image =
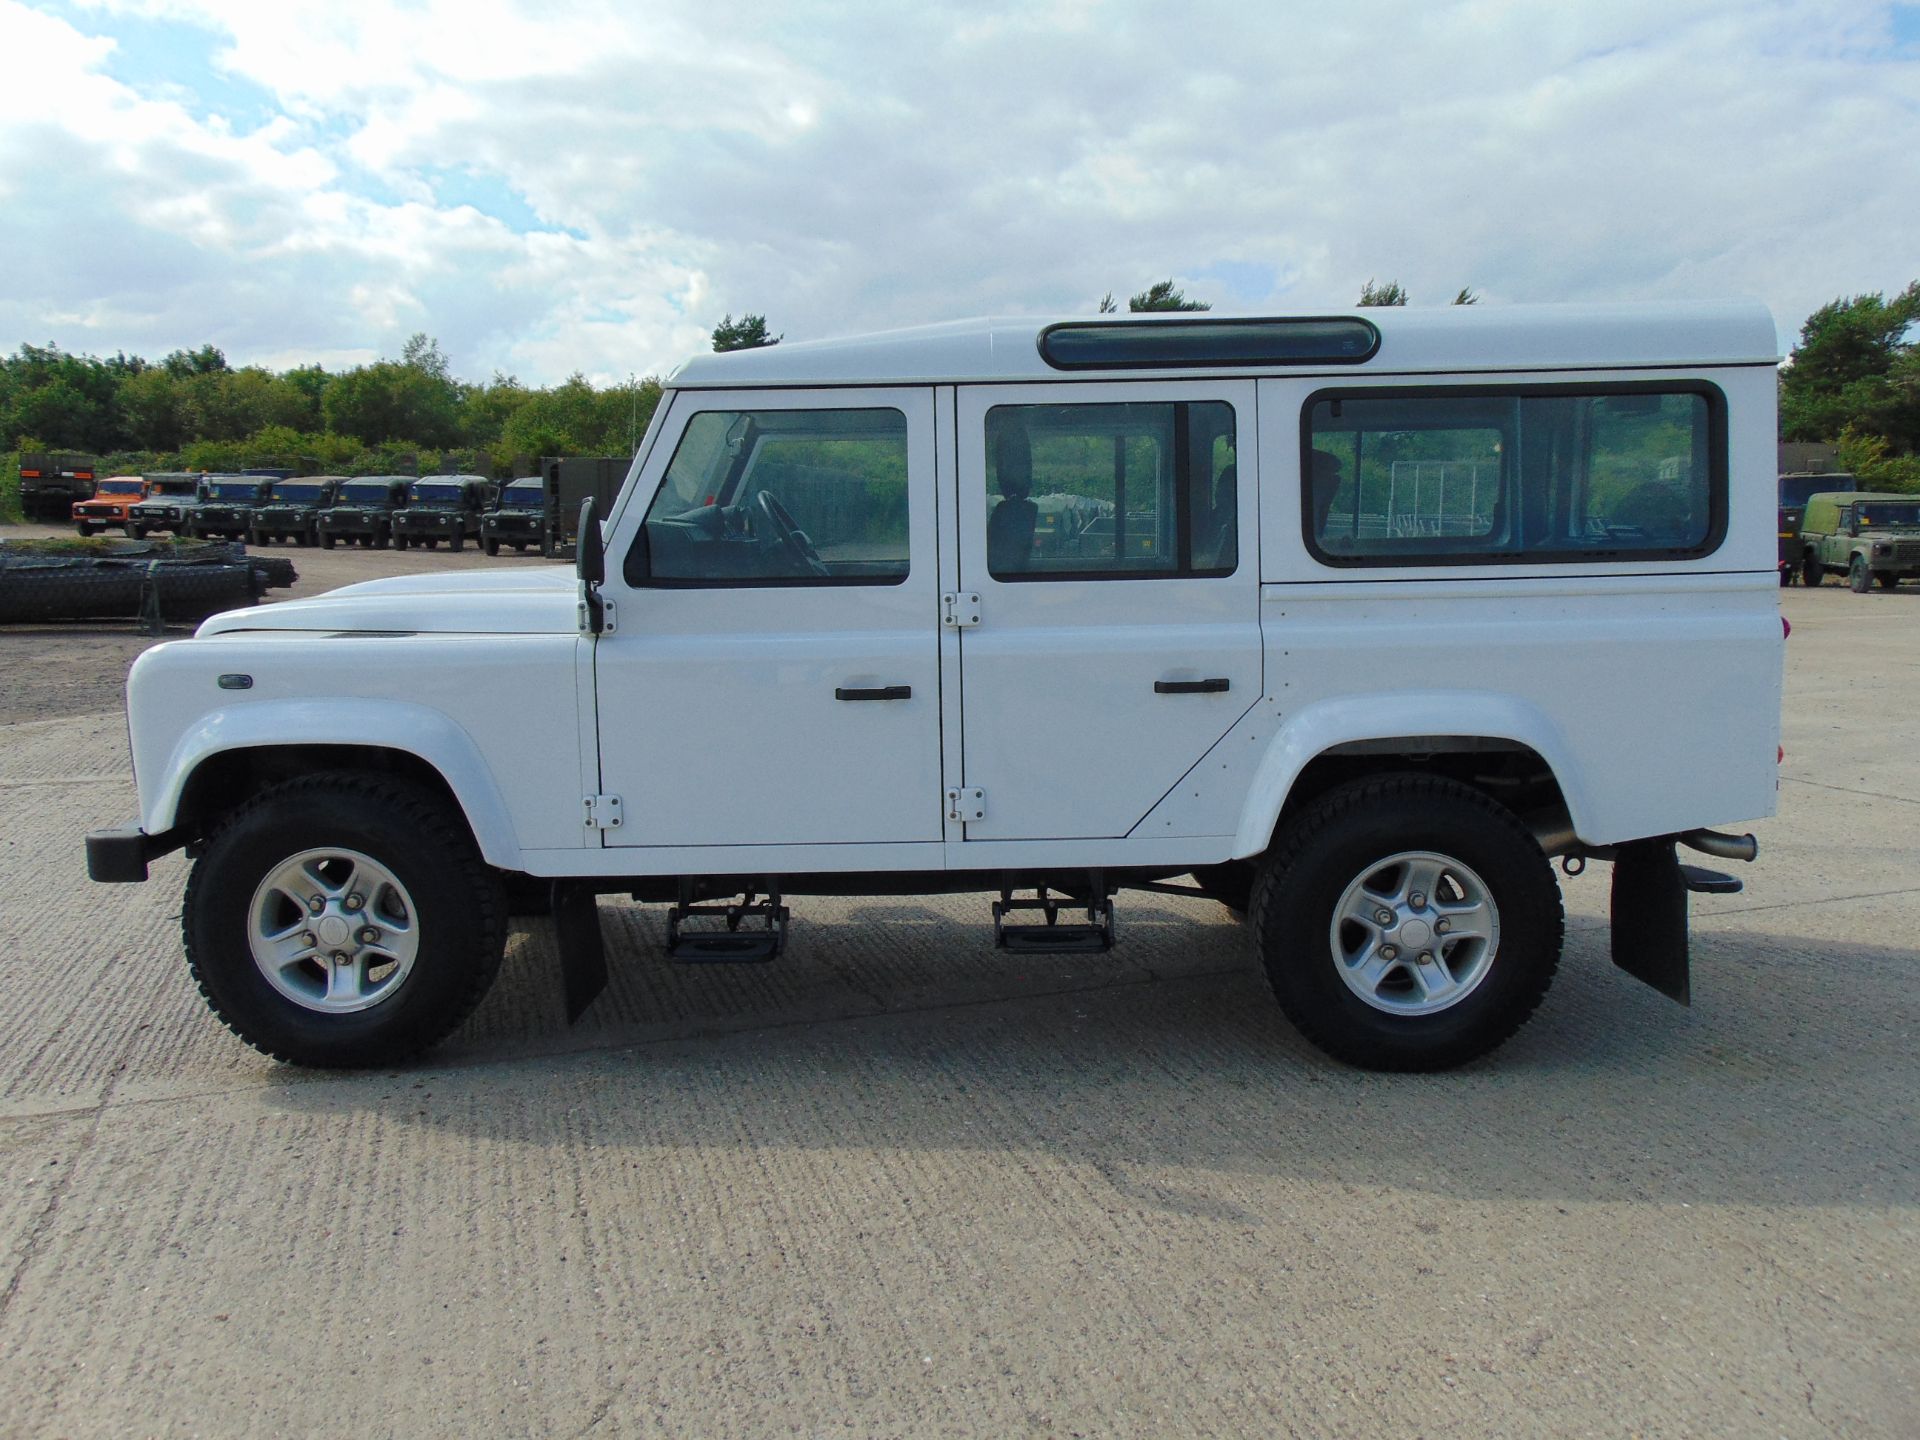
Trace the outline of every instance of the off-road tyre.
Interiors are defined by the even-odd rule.
[[[393,539],[393,548],[397,551],[406,551],[413,542],[409,537],[402,535],[396,534]]]
[[[464,538],[462,534],[456,532],[449,539],[449,550],[457,553],[463,549],[464,542]]]
[[[1802,562],[1802,584],[1810,588],[1820,586],[1824,577],[1824,568],[1816,555],[1808,555]]]
[[[1794,569],[1790,566],[1782,566],[1780,570],[1779,581],[1781,588],[1787,588],[1792,585],[1795,577]]]
[[[466,1019],[485,996],[501,964],[505,935],[505,902],[496,872],[486,865],[464,823],[444,802],[409,782],[363,772],[339,771],[311,774],[264,791],[223,820],[192,867],[182,917],[183,938],[191,973],[213,1012],[246,1043],[277,1060],[311,1067],[346,1068],[396,1064],[437,1043]],[[248,942],[249,907],[260,881],[283,862],[305,850],[330,846],[357,850],[394,872],[412,899],[421,941],[418,955],[395,993],[366,1010],[329,1014],[305,1008],[275,991],[256,966]]]
[[[501,549],[499,540],[489,538],[483,542],[483,548],[486,555],[490,557],[496,557]]]
[[[92,536],[94,532],[94,527],[88,522],[82,521],[76,523],[75,527],[78,535],[82,538],[87,538]]]
[[[1848,574],[1849,589],[1855,594],[1868,594],[1872,587],[1872,574],[1863,556],[1855,555],[1850,564]]]
[[[320,544],[321,548],[329,550],[336,548],[337,538],[332,532],[327,532],[320,535]]]
[[[1433,1071],[1458,1066],[1498,1048],[1532,1015],[1549,988],[1562,951],[1565,915],[1551,864],[1532,835],[1511,812],[1476,789],[1442,777],[1400,773],[1352,782],[1332,789],[1286,823],[1257,873],[1248,917],[1255,943],[1283,1012],[1307,1040],[1331,1056],[1358,1067],[1389,1071]],[[1470,867],[1485,884],[1498,914],[1499,937],[1482,979],[1448,1008],[1424,1015],[1389,1014],[1361,999],[1339,974],[1330,935],[1337,906],[1348,886],[1385,858],[1409,851],[1435,851]]]

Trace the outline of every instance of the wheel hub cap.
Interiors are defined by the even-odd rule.
[[[271,869],[256,889],[248,911],[248,943],[258,971],[279,994],[308,1010],[337,1014],[365,1010],[395,995],[414,965],[420,947],[416,910],[404,885],[388,867],[357,850],[329,847],[300,852]]]
[[[1348,885],[1336,905],[1328,936],[1333,962],[1345,985],[1367,1005],[1392,1015],[1413,1016],[1436,1013],[1463,1001],[1487,976],[1499,948],[1499,916],[1491,892],[1479,875],[1458,859],[1437,852],[1419,851],[1392,854],[1368,866]]]

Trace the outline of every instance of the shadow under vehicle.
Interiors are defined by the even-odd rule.
[[[332,504],[318,510],[315,531],[320,548],[331,549],[342,541],[372,548],[387,548],[392,535],[392,523],[395,510],[404,503],[411,477],[388,475],[353,478],[338,485]]]
[[[130,537],[133,533],[130,510],[148,494],[147,482],[140,476],[109,476],[101,481],[92,499],[76,502],[72,508],[72,518],[80,537],[87,537],[114,524],[122,525]]]
[[[299,547],[318,543],[317,520],[320,511],[334,503],[338,487],[348,479],[343,476],[315,476],[277,481],[268,500],[255,508],[249,542],[256,546],[293,540]]]
[[[1920,495],[1878,492],[1843,492],[1812,495],[1807,501],[1801,537],[1805,557],[1802,572],[1806,585],[1819,585],[1827,573],[1845,574],[1854,593],[1866,593],[1876,582],[1882,589],[1893,590],[1902,578],[1920,576]]]
[[[271,498],[274,482],[272,478],[233,474],[208,475],[202,482],[200,504],[183,517],[181,533],[193,538],[219,538],[244,541],[251,532],[256,508]]]
[[[1801,577],[1806,556],[1802,538],[1804,512],[1809,498],[1818,493],[1852,493],[1859,489],[1855,476],[1842,472],[1783,475],[1779,477],[1779,517],[1778,532],[1780,583],[1784,588]]]
[[[184,528],[192,512],[198,508],[202,497],[202,475],[186,472],[158,472],[145,474],[147,494],[145,499],[130,508],[127,534],[136,539],[158,532],[187,533]]]
[[[392,537],[396,549],[405,549],[414,544],[434,549],[444,538],[451,550],[460,551],[468,537],[480,537],[482,516],[493,497],[494,485],[482,475],[446,474],[422,477],[409,485],[404,505],[392,516]]]
[[[501,488],[496,505],[481,518],[481,534],[483,547],[489,556],[497,555],[503,545],[512,547],[516,552],[523,553],[531,546],[541,546],[544,529],[548,523],[548,501],[546,484],[541,477],[533,476],[512,481]]]

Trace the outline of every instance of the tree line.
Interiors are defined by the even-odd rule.
[[[232,367],[217,346],[177,350],[154,362],[124,352],[103,358],[27,344],[0,360],[0,441],[19,450],[82,450],[116,470],[217,470],[277,464],[346,474],[488,466],[503,476],[520,456],[630,453],[649,423],[662,391],[656,376],[598,388],[579,373],[552,387],[531,387],[499,371],[484,384],[458,380],[435,339],[416,333],[397,357],[332,373],[314,364],[277,372],[258,366]],[[1836,298],[1807,317],[1780,379],[1780,438],[1834,443],[1845,467],[1870,486],[1920,492],[1920,348],[1911,337],[1920,321],[1920,280],[1889,299],[1882,292]],[[710,336],[716,352],[779,344],[761,313],[725,317]],[[1129,313],[1209,310],[1167,278],[1129,297]],[[1410,296],[1398,280],[1368,280],[1357,301],[1360,306],[1406,305]],[[1480,297],[1463,287],[1450,303],[1470,306]],[[1100,314],[1119,310],[1111,291],[1097,304]]]

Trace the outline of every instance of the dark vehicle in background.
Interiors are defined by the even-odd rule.
[[[404,506],[395,512],[391,523],[395,548],[404,549],[413,543],[434,549],[443,538],[452,550],[460,550],[468,536],[478,538],[481,532],[481,519],[494,497],[494,485],[482,475],[447,474],[422,477],[410,484]]]
[[[1850,493],[1859,490],[1855,476],[1842,472],[1780,475],[1779,480],[1778,554],[1781,586],[1788,586],[1805,572],[1807,548],[1801,539],[1806,506],[1811,496],[1821,493]]]
[[[145,475],[148,496],[129,510],[128,534],[134,538],[143,538],[148,534],[164,531],[182,535],[189,516],[201,501],[201,475],[184,472],[158,472]]]
[[[1920,496],[1897,493],[1847,491],[1812,495],[1806,503],[1801,542],[1804,549],[1803,580],[1809,586],[1818,585],[1828,572],[1845,575],[1854,593],[1865,593],[1876,583],[1885,590],[1895,589],[1902,578],[1920,577]]]
[[[572,554],[582,501],[591,495],[596,501],[595,513],[603,518],[611,513],[612,502],[619,493],[631,464],[631,456],[547,458],[542,461],[541,472],[547,491],[546,519],[541,552],[550,559]]]
[[[181,532],[192,538],[224,538],[243,541],[251,532],[255,508],[271,499],[273,479],[236,474],[211,474],[202,481],[200,504],[183,517]]]
[[[315,529],[321,548],[331,549],[342,540],[374,548],[387,548],[391,538],[394,512],[405,502],[411,477],[387,475],[352,478],[339,485],[332,503],[317,512]]]
[[[93,498],[75,503],[71,513],[79,536],[86,537],[115,524],[122,525],[130,536],[133,532],[130,514],[133,506],[146,497],[147,483],[141,476],[109,476],[100,482]]]
[[[497,555],[502,545],[510,545],[517,552],[523,553],[531,546],[541,546],[547,521],[547,492],[545,480],[535,475],[511,481],[500,490],[497,505],[482,517],[481,530],[483,547],[489,556]]]
[[[305,546],[318,543],[317,520],[320,511],[334,504],[338,488],[348,478],[341,476],[315,476],[276,481],[270,499],[254,509],[250,543],[256,546],[284,542],[291,538],[297,545]]]
[[[30,519],[65,519],[70,517],[74,503],[90,499],[95,492],[97,462],[92,455],[69,452],[22,452],[19,459],[20,498],[24,515]]]

